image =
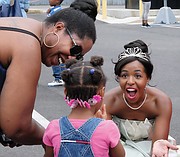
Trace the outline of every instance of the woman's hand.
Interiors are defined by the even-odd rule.
[[[158,140],[154,142],[152,152],[152,157],[168,157],[168,150],[170,149],[174,150],[178,150],[178,147],[170,143],[169,141],[165,140]]]
[[[95,117],[105,119],[107,119],[106,106],[104,103],[101,108],[96,112]]]

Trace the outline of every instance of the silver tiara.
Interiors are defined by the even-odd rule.
[[[123,52],[119,55],[118,60],[119,61],[123,60],[124,58],[131,57],[137,57],[145,60],[148,61],[150,60],[150,58],[147,53],[144,53],[139,47],[135,47],[133,48],[128,48]]]

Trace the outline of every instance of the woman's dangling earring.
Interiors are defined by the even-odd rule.
[[[52,48],[56,46],[59,42],[59,37],[57,33],[55,32],[50,32],[46,34],[43,40],[44,45],[49,48]],[[53,45],[49,45],[46,43],[46,39],[48,35],[51,35],[49,34],[53,34],[57,36],[57,42]]]

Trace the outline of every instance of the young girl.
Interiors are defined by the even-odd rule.
[[[106,157],[110,156],[117,157],[124,157],[125,153],[123,148],[119,140],[120,138],[120,134],[118,129],[115,123],[111,120],[105,120],[98,118],[94,118],[95,114],[100,108],[102,104],[104,95],[105,89],[106,78],[101,68],[103,64],[103,57],[93,56],[90,61],[78,61],[74,59],[70,59],[66,64],[67,70],[62,71],[62,78],[65,83],[65,101],[72,110],[69,115],[52,121],[47,128],[43,137],[43,141],[46,146],[46,151],[44,157],[68,157],[72,156],[77,157]]]

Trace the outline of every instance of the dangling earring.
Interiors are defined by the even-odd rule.
[[[150,82],[147,82],[145,87],[144,90],[146,93],[146,89],[149,83]]]
[[[55,32],[50,32],[46,34],[43,40],[44,45],[49,48],[52,48],[56,46],[59,42],[59,37],[57,33]],[[53,45],[47,45],[46,40],[47,36],[51,34],[53,34],[57,36],[57,42]]]

